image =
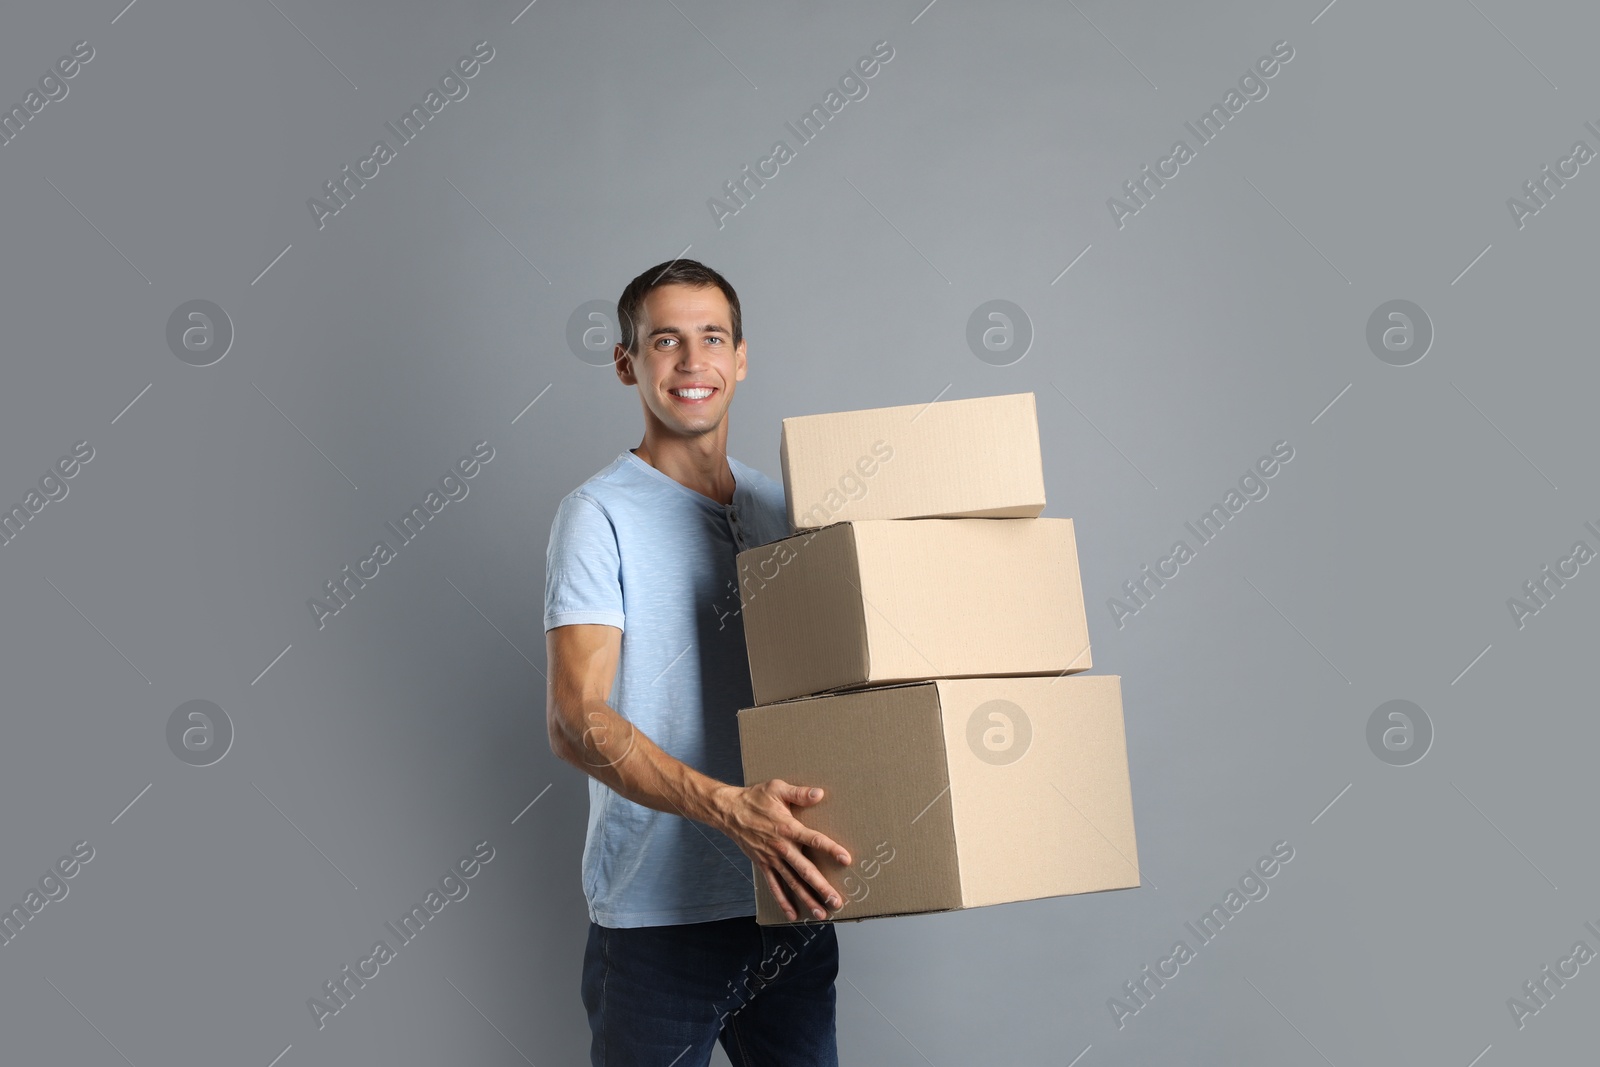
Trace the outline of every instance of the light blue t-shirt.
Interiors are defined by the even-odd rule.
[[[725,506],[661,473],[629,450],[562,499],[554,518],[547,553],[544,628],[597,622],[622,629],[620,660],[608,704],[673,757],[718,780],[743,786],[736,711],[754,705],[737,584],[736,553],[789,536],[783,486],[729,456],[736,487],[732,505]],[[591,777],[582,882],[591,920],[605,927],[639,927],[701,922],[755,913],[753,864],[729,838],[703,823],[636,804]]]

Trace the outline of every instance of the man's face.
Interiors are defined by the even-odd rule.
[[[698,288],[669,283],[646,294],[636,332],[637,354],[629,356],[619,343],[615,351],[616,372],[625,385],[637,385],[646,408],[668,433],[690,437],[715,431],[723,422],[737,384],[746,375],[746,347],[743,340],[735,347],[731,339],[731,309],[721,290],[715,286]]]

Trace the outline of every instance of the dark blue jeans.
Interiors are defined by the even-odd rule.
[[[580,989],[592,1032],[592,1067],[706,1067],[718,1039],[734,1067],[837,1067],[834,984],[838,968],[836,932],[830,923],[761,927],[752,915],[708,922],[657,927],[609,928],[590,922]]]

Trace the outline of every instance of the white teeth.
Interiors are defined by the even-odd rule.
[[[713,390],[709,388],[693,388],[689,389],[680,389],[670,390],[673,395],[689,399],[701,399],[706,398],[712,395]]]

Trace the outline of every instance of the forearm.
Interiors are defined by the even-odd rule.
[[[642,731],[602,701],[588,701],[581,707],[578,720],[584,724],[580,731],[565,725],[551,739],[559,757],[601,782],[626,799],[655,810],[683,815],[719,828],[725,808],[722,801],[728,791],[737,788],[708,776],[665,752]]]

